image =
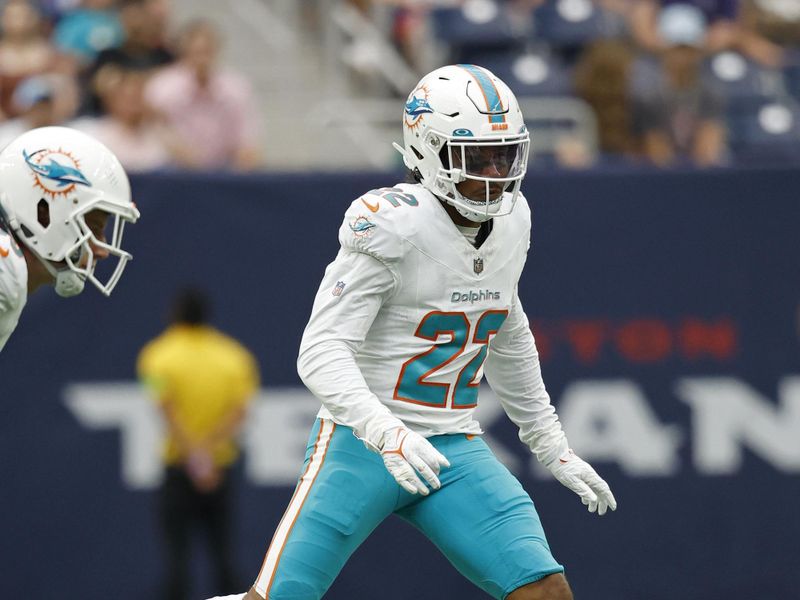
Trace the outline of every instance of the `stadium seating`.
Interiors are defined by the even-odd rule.
[[[604,37],[615,37],[623,32],[624,26],[620,18],[596,5],[592,0],[548,0],[534,11],[534,30],[536,39],[546,42],[568,58],[573,58],[578,51],[594,40]]]
[[[519,48],[525,32],[521,27],[515,26],[503,5],[493,0],[470,0],[460,7],[436,9],[432,11],[432,27],[438,41],[448,46],[450,53],[449,59],[453,62],[478,62],[475,58],[476,54],[492,51],[507,51],[513,48]]]
[[[787,52],[785,60],[785,65],[783,69],[783,76],[787,91],[796,100],[800,103],[800,48]]]
[[[758,64],[736,52],[726,51],[713,56],[704,64],[703,77],[726,99],[729,109],[733,111],[748,110],[759,107],[766,101],[780,97],[784,90],[782,76],[779,71],[768,69]]]
[[[545,52],[526,52],[521,54],[515,53],[510,53],[490,55],[479,57],[478,63],[490,70],[508,84],[515,92],[517,96],[560,96],[571,95],[573,91],[572,71],[563,61]]]
[[[728,122],[729,144],[735,162],[750,164],[771,165],[777,163],[796,163],[800,158],[800,106],[790,100],[775,101],[770,99],[746,111],[729,113]]]

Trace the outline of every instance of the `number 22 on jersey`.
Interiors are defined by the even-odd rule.
[[[394,399],[432,407],[446,408],[450,397],[452,409],[474,408],[477,404],[478,383],[474,381],[486,358],[490,339],[500,329],[508,314],[508,310],[490,310],[483,313],[472,328],[465,313],[433,311],[423,317],[414,335],[435,343],[431,348],[403,363],[394,393]],[[464,353],[469,344],[479,350],[457,374],[454,382],[433,382],[430,378]],[[440,344],[436,343],[441,336],[449,336],[449,341]]]

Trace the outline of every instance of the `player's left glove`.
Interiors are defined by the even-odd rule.
[[[608,485],[589,464],[574,454],[572,450],[569,450],[546,467],[552,472],[556,479],[581,497],[582,503],[588,507],[589,512],[596,512],[600,515],[604,515],[608,508],[615,511],[618,505]]]
[[[384,441],[380,452],[387,470],[395,479],[399,485],[412,494],[428,495],[430,491],[419,476],[423,477],[433,489],[438,489],[442,486],[438,478],[441,467],[450,467],[450,462],[436,448],[422,436],[405,427],[397,427],[384,433]]]

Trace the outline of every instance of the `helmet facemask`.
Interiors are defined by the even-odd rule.
[[[478,223],[494,217],[507,215],[513,210],[527,167],[529,142],[528,133],[493,139],[469,139],[430,133],[445,140],[439,155],[441,166],[435,175],[437,188],[443,192],[444,199],[455,207],[461,215]],[[512,195],[506,198],[504,192],[508,192]]]
[[[69,226],[74,232],[76,236],[75,242],[66,249],[63,261],[56,262],[48,260],[37,252],[38,257],[55,279],[55,290],[60,296],[68,297],[80,294],[87,279],[102,293],[109,296],[119,280],[127,263],[133,256],[121,248],[124,229],[126,222],[135,222],[138,217],[138,212],[134,207],[126,211],[115,205],[98,200],[80,207],[68,217]],[[101,211],[109,216],[104,228],[103,240],[99,238],[86,221],[86,216],[94,211]],[[97,256],[98,249],[109,255],[101,262]],[[101,274],[95,271],[101,266]]]

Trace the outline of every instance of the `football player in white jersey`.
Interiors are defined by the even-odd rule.
[[[43,127],[26,132],[10,143],[0,154],[0,351],[16,327],[29,294],[46,284],[53,284],[57,293],[65,298],[79,294],[87,280],[108,296],[118,281],[131,255],[120,248],[125,223],[134,223],[140,215],[132,201],[128,178],[116,157],[104,145],[85,134],[66,127]],[[114,257],[117,261],[103,282],[95,272],[98,261]]]
[[[528,159],[529,136],[513,92],[489,71],[471,64],[442,67],[423,78],[407,100],[404,117],[404,147],[397,146],[417,183],[374,190],[352,202],[339,232],[341,249],[324,274],[300,348],[298,370],[305,384],[322,402],[296,491],[275,533],[256,581],[245,600],[316,599],[322,597],[354,550],[387,515],[397,514],[427,535],[461,573],[494,598],[565,600],[573,598],[561,565],[553,558],[531,498],[480,438],[481,427],[474,417],[479,383],[484,373],[510,418],[520,427],[520,438],[559,481],[578,494],[590,511],[603,514],[617,505],[609,487],[590,466],[572,452],[542,381],[536,346],[516,290],[529,247],[530,211],[520,191]]]

